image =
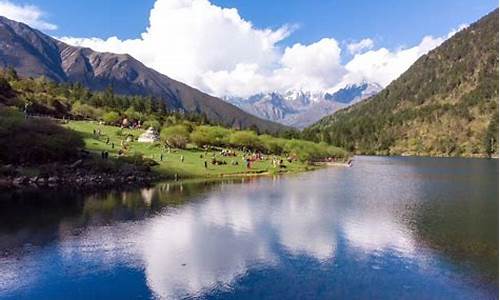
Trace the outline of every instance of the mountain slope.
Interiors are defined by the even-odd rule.
[[[466,29],[456,34],[437,48],[420,58],[402,75],[379,94],[365,101],[327,117],[305,130],[304,134],[312,139],[325,141],[354,150],[358,153],[379,154],[393,154],[451,156],[483,156],[498,153],[498,8]]]
[[[323,117],[333,113],[338,110],[358,102],[377,93],[382,89],[378,84],[363,82],[358,84],[349,85],[333,93],[319,92],[290,91],[282,94],[277,92],[255,95],[248,98],[243,98],[227,97],[225,100],[256,116],[269,120],[298,128],[304,128],[318,121]]]
[[[0,16],[0,67],[14,67],[20,76],[35,77],[44,76],[58,82],[80,82],[93,90],[102,90],[111,85],[116,93],[128,95],[150,95],[163,99],[169,108],[182,111],[206,114],[209,120],[230,126],[240,128],[256,127],[262,130],[275,132],[285,128],[281,125],[255,117],[220,99],[208,95],[146,67],[142,63],[130,56],[108,53],[99,53],[87,48],[73,47],[50,37],[21,23],[16,22]]]

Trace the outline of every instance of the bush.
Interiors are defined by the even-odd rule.
[[[163,143],[171,147],[177,148],[184,149],[189,141],[189,137],[190,133],[187,127],[183,125],[176,125],[174,126],[166,127],[161,130],[160,138]]]
[[[76,116],[88,119],[99,119],[99,118],[102,114],[101,110],[89,105],[85,104],[83,104],[77,101],[73,104],[71,109],[71,113]]]
[[[296,157],[303,162],[308,161],[310,162],[326,158],[332,158],[343,159],[347,157],[347,153],[343,150],[334,146],[330,146],[325,143],[320,143],[320,144],[312,142],[300,140],[290,140],[286,142],[284,148],[285,152],[292,156]]]
[[[141,113],[136,111],[133,107],[129,107],[124,113],[125,115],[129,120],[140,121],[144,120],[144,115]]]
[[[146,129],[150,127],[155,128],[153,129],[158,130],[162,127],[161,126],[160,122],[155,119],[150,119],[146,121],[145,120],[144,124],[143,124]]]
[[[223,146],[228,144],[228,138],[231,134],[231,130],[222,127],[214,126],[197,126],[190,135],[190,140],[199,147],[208,146]]]
[[[235,131],[230,135],[229,142],[231,145],[240,148],[246,148],[250,150],[259,151],[264,150],[264,147],[256,133],[252,131]]]
[[[102,116],[102,120],[106,123],[109,124],[116,124],[120,119],[120,115],[116,112],[113,111],[106,113]]]
[[[284,147],[287,141],[286,139],[278,138],[273,137],[269,135],[263,135],[259,136],[259,138],[262,143],[266,153],[271,154],[281,155],[284,151]]]
[[[83,147],[84,143],[82,139],[76,132],[62,127],[50,120],[42,119],[25,119],[22,113],[10,109],[0,108],[0,161],[7,163],[45,163],[57,161],[67,161],[78,156],[79,148]]]

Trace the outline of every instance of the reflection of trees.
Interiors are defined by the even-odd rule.
[[[119,221],[134,220],[142,219],[161,210],[180,205],[222,183],[241,182],[241,179],[227,179],[204,181],[199,180],[162,183],[153,188],[149,188],[126,191],[114,191],[89,194],[68,190],[47,191],[29,190],[0,193],[0,251],[19,247],[26,243],[37,245],[42,245],[61,237],[61,234],[77,234],[86,226],[90,224],[108,224]]]
[[[491,280],[498,280],[498,207],[498,195],[487,195],[483,198],[474,197],[474,201],[467,200],[463,201],[429,201],[415,209],[416,213],[414,220],[415,230],[420,239],[433,249],[442,253],[462,267],[470,265]]]
[[[29,243],[35,245],[41,245],[58,237],[58,225],[63,220],[77,217],[81,212],[84,200],[84,196],[67,191],[58,191],[58,193],[41,193],[37,190],[26,190],[6,193],[0,193],[0,251],[6,251],[21,246],[25,243]]]

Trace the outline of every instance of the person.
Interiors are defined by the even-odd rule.
[[[250,169],[251,167],[251,163],[250,159],[247,159],[246,161],[246,165],[247,169]]]
[[[163,153],[161,153],[160,156],[160,161],[163,161]]]
[[[95,137],[96,134],[96,130],[94,128],[93,130],[93,134]]]
[[[110,141],[109,137],[107,137],[106,142],[106,144],[109,144]]]
[[[29,102],[26,102],[24,108],[25,119],[29,118],[28,117]]]
[[[208,167],[207,160],[204,160],[204,166],[206,170]]]
[[[184,157],[185,156],[181,155],[181,162],[184,162]]]
[[[113,142],[111,145],[112,150],[113,148],[114,150],[115,145]]]

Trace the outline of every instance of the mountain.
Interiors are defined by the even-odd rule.
[[[285,93],[274,92],[257,94],[247,98],[229,97],[223,99],[256,116],[269,120],[298,128],[303,128],[308,126],[319,120],[323,117],[373,95],[379,92],[382,88],[377,83],[360,82],[362,83],[349,85],[333,93],[319,92],[289,91]]]
[[[324,141],[345,147],[358,153],[375,154],[453,156],[481,156],[498,155],[498,93],[499,83],[498,70],[499,51],[498,8],[466,29],[459,32],[435,49],[420,58],[403,74],[377,95],[325,118],[304,131],[304,135],[311,139]]]
[[[80,82],[90,89],[102,90],[112,86],[116,94],[153,96],[158,97],[165,101],[169,109],[190,112],[206,114],[210,121],[224,124],[231,127],[244,128],[256,127],[261,130],[275,132],[287,127],[269,121],[260,119],[222,100],[203,93],[180,82],[174,80],[147,67],[129,55],[96,52],[88,48],[74,47],[66,44],[29,27],[22,23],[16,22],[0,16],[0,67],[13,67],[19,75],[26,77],[36,77],[43,76],[58,82]]]

